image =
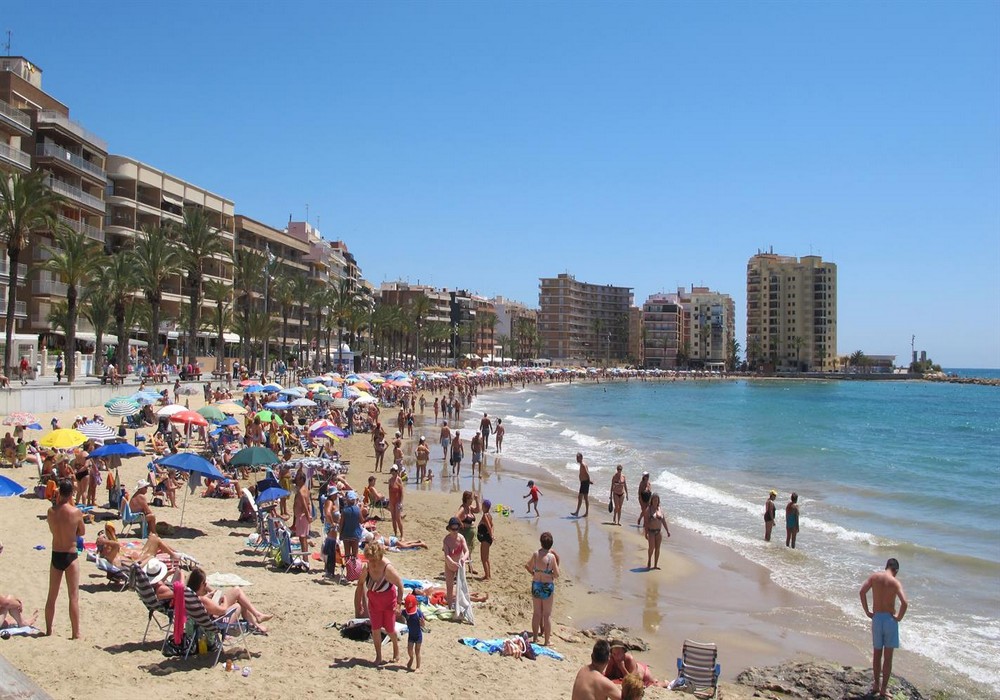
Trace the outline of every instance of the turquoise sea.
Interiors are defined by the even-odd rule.
[[[861,627],[866,625],[856,592],[868,574],[896,556],[911,608],[900,630],[903,646],[995,688],[1000,686],[1000,663],[994,653],[1000,641],[1000,388],[910,381],[633,381],[626,382],[557,384],[481,395],[465,419],[465,430],[474,430],[482,411],[502,417],[508,427],[504,456],[546,471],[576,490],[575,452],[583,451],[594,475],[596,499],[604,499],[615,464],[623,464],[633,489],[646,469],[673,520],[770,569],[773,581],[789,590],[836,605]],[[781,516],[772,543],[763,542],[763,506],[769,489],[777,489],[779,514],[792,491],[798,491],[802,517],[798,548],[791,558],[785,548]],[[960,370],[967,376],[1000,375],[989,371]]]

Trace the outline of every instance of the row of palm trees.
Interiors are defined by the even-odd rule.
[[[51,234],[53,245],[43,245],[45,260],[33,266],[31,273],[46,270],[66,284],[66,299],[53,305],[46,320],[65,334],[67,350],[75,347],[78,317],[82,315],[95,330],[95,359],[103,359],[104,337],[112,328],[118,339],[116,363],[121,370],[128,362],[128,338],[135,330],[147,335],[150,358],[161,358],[160,331],[164,318],[164,295],[181,276],[186,299],[176,319],[184,329],[183,357],[194,363],[200,331],[207,330],[216,337],[216,357],[225,358],[225,331],[232,330],[240,336],[239,355],[252,369],[260,357],[297,358],[299,365],[319,369],[321,353],[328,368],[341,363],[340,351],[345,335],[355,349],[366,339],[369,353],[392,362],[409,358],[442,361],[459,353],[461,339],[488,332],[492,348],[497,321],[496,313],[484,313],[459,327],[431,318],[431,299],[419,296],[403,307],[373,303],[359,295],[349,279],[326,285],[289,266],[280,257],[240,248],[235,250],[200,208],[185,208],[182,223],[167,222],[142,229],[129,246],[112,251],[63,223],[58,216],[64,200],[46,186],[43,172],[0,177],[0,242],[5,244],[10,273],[6,306],[4,369],[10,374],[18,262],[34,237]],[[508,349],[515,360],[537,354],[539,342],[535,325],[522,318],[515,320],[511,335],[498,337],[502,357]],[[211,259],[213,271],[232,263],[233,284],[205,272]],[[66,362],[69,382],[75,380],[75,362]],[[291,319],[296,320],[295,339],[289,336]]]

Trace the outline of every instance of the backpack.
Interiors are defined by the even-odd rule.
[[[363,566],[359,559],[355,557],[347,558],[345,565],[346,571],[346,577],[348,581],[357,581],[360,577]]]

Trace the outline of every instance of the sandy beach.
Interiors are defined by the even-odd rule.
[[[147,614],[134,591],[115,592],[92,563],[82,561],[81,600],[83,641],[70,641],[65,591],[60,599],[52,638],[17,638],[0,642],[0,653],[56,698],[88,698],[96,693],[123,698],[138,688],[177,691],[215,698],[237,694],[244,697],[313,696],[332,691],[343,697],[449,698],[471,693],[505,697],[568,697],[577,668],[588,660],[592,642],[577,631],[599,621],[628,626],[651,645],[650,651],[636,654],[662,679],[676,676],[674,661],[685,637],[719,643],[724,677],[731,680],[743,667],[811,656],[865,667],[869,654],[857,630],[831,627],[835,612],[773,586],[764,570],[699,536],[673,527],[657,572],[643,572],[646,545],[633,526],[637,511],[628,508],[621,528],[609,527],[606,503],[595,495],[588,520],[567,517],[576,501],[556,485],[542,481],[541,519],[523,517],[524,468],[489,455],[484,480],[470,478],[467,459],[460,479],[444,476],[440,448],[434,445],[431,464],[436,475],[430,485],[407,485],[404,502],[406,537],[425,540],[430,549],[387,554],[404,578],[443,580],[441,545],[447,519],[459,508],[462,491],[474,487],[490,500],[510,506],[510,516],[497,515],[491,582],[470,581],[472,591],[490,594],[487,602],[477,605],[475,626],[431,619],[424,643],[420,673],[406,672],[404,645],[401,664],[375,668],[372,643],[349,641],[327,625],[352,618],[354,587],[322,583],[322,562],[313,560],[311,573],[279,573],[244,544],[252,526],[237,522],[237,501],[187,496],[183,526],[168,543],[199,561],[207,573],[234,573],[250,583],[245,590],[258,608],[275,614],[267,635],[250,638],[251,660],[235,659],[238,665],[252,667],[249,676],[210,666],[210,657],[164,658],[155,631],[142,643]],[[0,501],[0,538],[6,547],[0,558],[0,592],[21,597],[27,612],[45,607],[50,538],[44,518],[48,503],[26,495]],[[553,646],[566,660],[519,661],[485,654],[459,644],[459,637],[499,638],[530,629],[529,577],[523,568],[544,529],[552,531],[564,572],[556,591]],[[337,447],[352,464],[347,479],[360,492],[373,468],[374,454],[368,435],[342,440]],[[146,458],[126,459],[119,473],[130,488],[146,473]],[[29,488],[36,482],[33,466],[3,472]],[[181,509],[155,508],[158,519],[178,526]],[[424,432],[433,445],[438,431],[418,416],[415,437]],[[102,412],[92,408],[58,414],[62,425],[71,424],[74,414]],[[727,685],[725,697],[741,697],[746,691]],[[670,691],[650,688],[648,697],[669,697]],[[89,525],[86,540],[92,543],[100,525]],[[394,423],[395,409],[385,409],[386,425]],[[313,526],[318,546],[322,526],[317,518]],[[387,474],[379,474],[377,487],[384,492]],[[191,408],[201,406],[201,396],[192,396]],[[478,547],[472,557],[480,570]],[[911,675],[903,660],[898,670]],[[113,517],[106,508],[97,517]],[[107,503],[103,486],[98,500]]]

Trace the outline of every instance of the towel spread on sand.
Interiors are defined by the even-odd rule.
[[[474,616],[469,588],[464,566],[459,566],[456,581],[455,608],[455,613],[457,618],[467,620],[470,624],[474,624]]]
[[[253,585],[252,582],[246,581],[236,574],[215,572],[207,577],[207,583],[212,588],[229,587],[236,586],[245,587]]]
[[[506,638],[495,639],[491,640],[482,640],[475,638],[467,637],[458,639],[460,643],[484,653],[493,654],[497,654],[501,653]],[[556,651],[540,645],[532,643],[531,646],[536,656],[546,656],[558,660],[562,660],[565,658]]]
[[[30,626],[22,626],[20,627],[4,627],[1,631],[12,636],[32,636],[37,634],[41,634],[41,630]]]

